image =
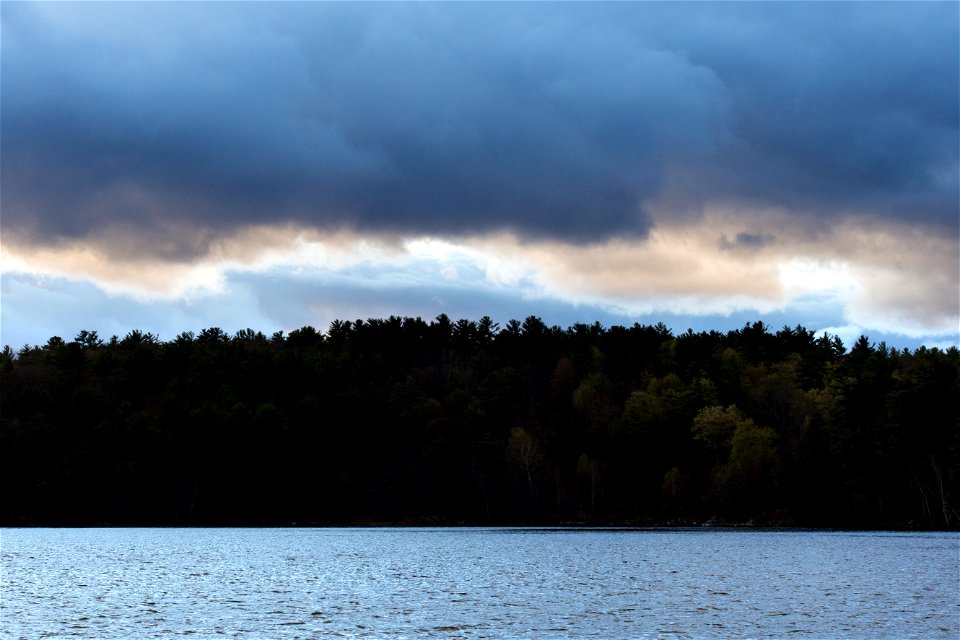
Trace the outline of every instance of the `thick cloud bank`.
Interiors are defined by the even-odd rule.
[[[814,220],[853,212],[957,228],[958,34],[957,3],[797,5],[682,4],[572,5],[448,5],[178,3],[4,4],[2,58],[3,221],[6,232],[40,242],[121,232],[156,234],[155,251],[174,257],[203,253],[204,234],[254,223],[283,222],[416,234],[461,234],[501,230],[577,242],[626,234],[642,237],[654,222],[647,207],[651,200],[671,203],[666,215],[693,215],[707,202],[778,206]]]
[[[522,316],[562,307],[561,320],[636,317],[797,313],[796,321],[956,340],[960,314],[960,152],[960,6],[955,2],[891,3],[2,3],[1,124],[4,333],[46,325],[52,299],[105,318],[192,317],[188,309],[220,309],[285,328],[341,317],[404,313],[477,316],[484,300]],[[181,316],[148,305],[180,305]]]

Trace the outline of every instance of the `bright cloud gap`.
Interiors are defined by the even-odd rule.
[[[204,259],[181,262],[131,258],[124,261],[95,251],[89,245],[25,252],[3,247],[3,273],[88,281],[111,297],[128,297],[144,304],[193,304],[237,293],[245,277],[253,275],[282,280],[290,278],[310,283],[314,291],[299,301],[320,324],[341,315],[324,300],[324,288],[352,288],[357,292],[435,290],[436,312],[449,312],[442,301],[451,294],[513,297],[532,304],[545,301],[625,320],[664,314],[675,317],[729,317],[743,313],[772,314],[813,301],[841,308],[843,314],[828,326],[901,335],[913,338],[950,339],[956,332],[949,299],[940,307],[913,306],[914,313],[904,313],[900,297],[916,296],[916,287],[938,287],[929,270],[943,267],[956,257],[956,248],[933,237],[903,236],[898,229],[879,230],[860,239],[865,245],[886,247],[888,255],[917,256],[912,263],[849,253],[845,233],[835,234],[834,255],[823,241],[753,243],[733,251],[722,239],[735,236],[717,229],[737,222],[709,219],[701,227],[662,227],[640,241],[615,240],[589,245],[523,241],[509,234],[461,238],[424,236],[412,238],[370,237],[341,230],[330,233],[291,227],[255,227],[213,243]],[[272,319],[287,329],[295,327],[283,316]],[[911,250],[910,243],[924,245],[922,254]],[[248,290],[246,294],[262,300],[263,294]],[[299,313],[296,321],[312,320]],[[387,316],[394,310],[378,307]]]

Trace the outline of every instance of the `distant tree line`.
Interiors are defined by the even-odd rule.
[[[598,323],[556,328],[533,316],[501,326],[489,319],[453,321],[442,314],[432,321],[401,317],[333,322],[325,334],[311,327],[269,336],[248,329],[231,336],[216,327],[166,340],[140,330],[104,341],[93,330],[0,354],[0,518],[5,525],[66,524],[164,525],[409,523],[424,524],[659,524],[748,523],[792,526],[956,528],[960,520],[960,350],[897,350],[861,337],[848,351],[838,337],[820,336],[800,326],[773,331],[759,321],[726,333],[688,331],[677,336],[663,324],[603,327]]]

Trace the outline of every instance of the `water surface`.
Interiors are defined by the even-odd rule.
[[[0,529],[0,630],[2,639],[69,638],[258,638],[554,638],[768,638],[772,637],[859,638],[960,638],[960,535],[953,533],[877,533],[710,530],[392,529]]]

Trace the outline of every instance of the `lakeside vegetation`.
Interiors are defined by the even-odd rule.
[[[333,322],[325,334],[311,327],[269,336],[248,329],[231,336],[216,327],[166,340],[138,331],[104,341],[93,330],[0,354],[0,478],[5,488],[0,517],[4,525],[196,525],[401,523],[424,524],[666,524],[745,523],[792,526],[957,528],[960,518],[960,350],[897,350],[862,337],[847,349],[836,336],[818,336],[801,326],[773,331],[758,321],[735,331],[674,333],[663,324],[604,327],[596,323],[551,328],[535,316],[500,327],[489,319],[453,321],[442,314],[432,321],[400,317]]]

